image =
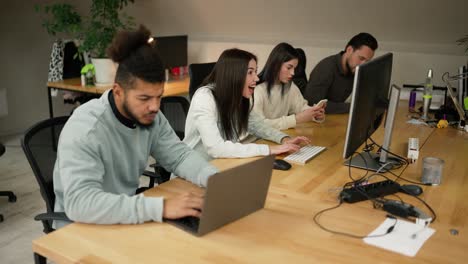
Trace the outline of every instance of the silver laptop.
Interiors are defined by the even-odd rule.
[[[211,176],[208,180],[201,217],[186,217],[178,219],[165,219],[165,221],[193,234],[200,236],[205,234],[254,212],[264,207],[267,194],[272,173],[274,156],[268,156],[230,169]]]

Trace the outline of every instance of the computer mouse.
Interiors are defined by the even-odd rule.
[[[407,194],[414,196],[418,196],[423,193],[423,189],[420,186],[416,185],[401,185],[400,187],[400,191]]]
[[[276,159],[273,164],[273,166],[274,164],[273,169],[280,170],[289,170],[291,168],[291,164],[290,164],[287,162],[283,160],[277,159]]]

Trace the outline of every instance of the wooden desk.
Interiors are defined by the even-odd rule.
[[[453,129],[436,130],[431,128],[406,124],[405,115],[402,110],[395,125],[392,150],[398,153],[406,153],[408,137],[419,137],[421,146],[420,159],[405,170],[402,176],[414,180],[420,180],[422,157],[430,155],[443,158],[446,162],[442,186],[424,188],[425,192],[422,197],[437,211],[438,219],[431,226],[437,230],[413,259],[365,244],[362,240],[335,235],[321,230],[313,221],[313,216],[319,211],[337,204],[338,187],[349,181],[348,168],[343,165],[342,152],[347,115],[329,115],[323,124],[306,124],[287,132],[291,134],[304,134],[311,137],[314,144],[328,146],[327,150],[304,166],[294,165],[290,171],[274,171],[265,208],[202,237],[196,237],[166,223],[147,223],[140,225],[113,225],[103,226],[74,223],[53,233],[33,241],[33,251],[58,263],[285,263],[461,263],[468,256],[467,219],[468,205],[467,200],[468,176],[466,163],[468,147],[468,135]],[[327,227],[352,233],[366,235],[376,228],[385,218],[385,211],[373,209],[370,201],[354,204],[344,204],[338,209],[324,214],[319,220]],[[169,197],[185,190],[201,191],[196,187],[184,180],[176,179],[148,191],[144,195]],[[240,164],[250,159],[217,159],[212,163],[222,169]],[[382,131],[377,131],[374,138],[378,143],[382,138]],[[353,169],[352,174],[356,177],[363,174],[363,170]],[[458,236],[449,235],[452,227],[460,231]],[[403,199],[410,201],[410,197],[400,194]],[[424,207],[414,204],[425,211]]]
[[[76,92],[82,92],[90,94],[100,95],[112,87],[111,85],[107,86],[81,86],[81,82],[80,78],[73,78],[55,82],[47,82],[47,88],[49,108],[49,114],[52,119],[53,115],[53,107],[52,102],[51,89],[56,89],[69,91]],[[165,87],[164,96],[176,96],[188,94],[189,87],[189,83],[190,79],[188,75],[183,76],[185,77],[177,78],[173,79],[165,83]]]

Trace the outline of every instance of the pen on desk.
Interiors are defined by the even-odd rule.
[[[428,226],[424,226],[424,227],[414,233],[410,236],[412,239],[416,239],[419,233],[420,233],[426,229],[427,227]]]

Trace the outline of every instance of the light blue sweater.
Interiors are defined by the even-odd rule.
[[[208,163],[194,151],[180,141],[161,112],[157,114],[153,124],[147,128],[138,126],[132,129],[122,124],[114,114],[110,105],[107,91],[98,99],[92,100],[76,109],[63,129],[59,140],[57,158],[54,169],[54,190],[56,195],[55,208],[56,212],[64,211],[71,220],[79,222],[103,224],[129,224],[142,223],[146,221],[162,221],[163,209],[163,198],[145,197],[141,194],[134,195],[135,191],[139,186],[139,178],[147,166],[148,156],[152,156],[166,169],[201,186],[206,186],[208,177],[216,173],[217,169]],[[55,226],[60,227],[68,223],[56,221]]]

